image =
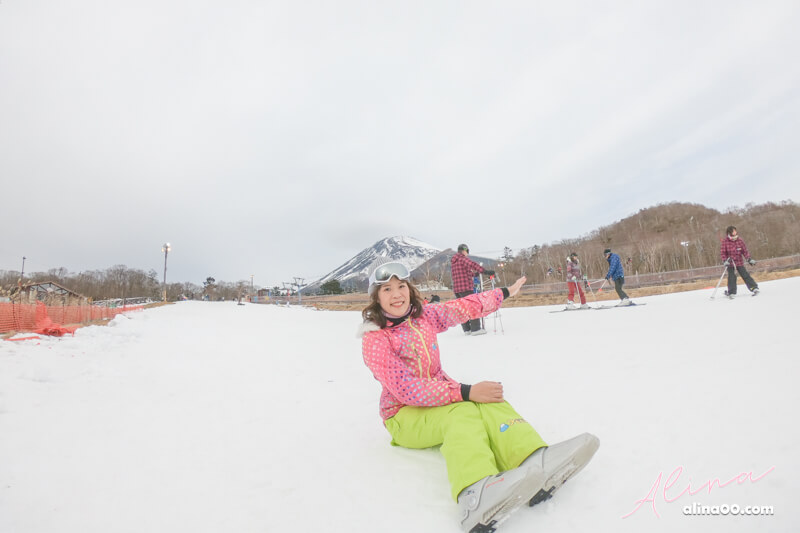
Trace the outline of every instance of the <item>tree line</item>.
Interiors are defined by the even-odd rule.
[[[577,252],[585,274],[594,279],[604,276],[609,267],[602,253],[606,248],[619,255],[628,274],[656,273],[720,265],[719,253],[721,239],[725,237],[727,226],[736,226],[739,234],[745,241],[752,256],[757,259],[763,259],[800,254],[800,205],[789,200],[780,203],[748,204],[744,208],[734,207],[722,212],[696,204],[674,202],[643,209],[631,216],[598,229],[582,237],[526,248],[512,255],[506,247],[503,270],[516,274],[525,274],[532,283],[555,281],[552,271],[557,273],[560,266],[563,271],[568,253]]]
[[[19,290],[20,285],[31,283],[54,282],[93,301],[123,298],[148,297],[155,301],[161,301],[164,288],[155,269],[147,271],[116,264],[108,269],[71,273],[64,268],[56,268],[43,272],[26,273],[24,279],[20,278],[21,273],[13,271],[0,271],[0,296],[13,297]],[[166,283],[167,301],[208,299],[213,301],[237,299],[249,293],[250,283],[244,280],[235,282],[216,281],[214,277],[209,277],[201,284],[186,282]]]
[[[608,265],[603,256],[603,249],[609,248],[620,256],[627,274],[655,273],[719,265],[719,246],[728,225],[736,226],[754,258],[763,259],[800,253],[800,205],[791,201],[777,203],[749,204],[742,208],[733,207],[722,212],[696,204],[672,202],[644,209],[635,214],[579,237],[522,249],[515,253],[506,246],[502,257],[485,266],[499,271],[502,283],[511,283],[514,277],[524,274],[530,284],[563,281],[566,258],[571,251],[578,253],[585,274],[593,279],[603,277],[607,271]],[[20,283],[52,281],[93,300],[134,297],[162,298],[163,287],[155,270],[144,271],[119,264],[104,270],[87,271],[76,274],[61,268],[27,274],[22,281],[19,272],[0,270],[0,296],[11,296],[18,288]],[[167,300],[191,299],[232,300],[250,293],[249,281],[225,282],[209,277],[200,284],[188,282],[167,283]],[[439,286],[451,286],[448,257],[441,254],[415,271],[415,280]],[[351,291],[353,287],[345,287],[337,282],[326,283],[319,291],[325,295]],[[296,294],[295,290],[274,286],[271,290],[272,295]]]
[[[577,253],[584,273],[593,280],[604,277],[609,267],[603,253],[606,248],[618,254],[628,275],[686,270],[719,265],[720,242],[729,225],[736,226],[739,234],[745,241],[752,256],[757,259],[763,259],[800,254],[800,205],[788,200],[780,203],[748,204],[744,207],[732,207],[722,212],[697,204],[675,202],[662,204],[641,210],[635,214],[579,237],[524,248],[515,253],[510,247],[505,247],[501,257],[495,260],[483,261],[483,266],[497,271],[501,284],[510,283],[520,275],[526,275],[529,284],[537,284],[564,281],[566,274],[566,257],[573,252]],[[429,287],[451,287],[450,258],[455,251],[447,250],[419,267],[414,271],[414,280]]]

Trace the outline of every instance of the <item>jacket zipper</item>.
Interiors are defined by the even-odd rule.
[[[419,330],[413,326],[410,318],[408,318],[408,323],[412,330],[414,330],[418,335],[420,337],[421,343],[424,349],[428,359],[427,370],[427,375],[428,379],[431,379],[430,371],[431,361],[431,357],[424,340],[424,338]],[[420,377],[422,377],[421,357],[419,361],[420,371]]]

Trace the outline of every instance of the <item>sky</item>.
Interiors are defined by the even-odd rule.
[[[461,532],[441,450],[395,448],[379,417],[380,386],[362,360],[358,311],[336,312],[284,306],[191,301],[122,315],[106,326],[82,327],[72,336],[0,342],[0,531],[12,533],[271,532]],[[505,398],[549,445],[588,431],[599,438],[601,446],[589,464],[545,503],[519,510],[497,530],[501,533],[710,533],[792,532],[800,522],[797,406],[800,400],[796,333],[792,323],[800,293],[800,277],[760,283],[761,295],[751,298],[741,286],[737,299],[709,298],[712,289],[634,299],[645,306],[550,314],[560,306],[505,308],[485,318],[488,335],[466,338],[458,325],[437,336],[444,370],[458,382],[502,381]],[[692,516],[683,511],[703,506],[772,507],[772,514]],[[749,334],[728,336],[733,322]]]
[[[750,203],[800,201],[798,130],[800,123],[799,5],[796,1],[560,2],[330,2],[208,1],[2,0],[0,7],[0,177],[2,188],[0,270],[32,272],[62,267],[74,273],[120,265],[163,273],[162,243],[170,242],[167,281],[250,280],[260,287],[323,276],[382,238],[405,234],[442,249],[468,243],[474,254],[498,258],[505,246],[514,250],[580,236],[662,202],[693,202],[722,210]]]

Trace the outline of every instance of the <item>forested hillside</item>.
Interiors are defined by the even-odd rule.
[[[696,204],[684,203],[668,203],[644,209],[633,215],[595,230],[584,236],[543,245],[537,245],[518,251],[506,265],[506,270],[515,273],[525,273],[531,282],[538,283],[553,277],[546,274],[549,268],[563,267],[567,255],[573,251],[578,253],[585,270],[591,276],[597,277],[605,273],[607,266],[602,250],[609,248],[620,255],[628,273],[652,273],[719,265],[719,246],[728,225],[734,225],[746,243],[752,256],[759,259],[789,255],[800,253],[800,205],[790,201],[757,205],[749,204],[743,208],[732,208],[723,212]]]

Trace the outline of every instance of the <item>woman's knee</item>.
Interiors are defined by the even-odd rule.
[[[477,404],[471,401],[464,401],[451,404],[450,415],[456,417],[471,417],[480,418],[480,412]]]

